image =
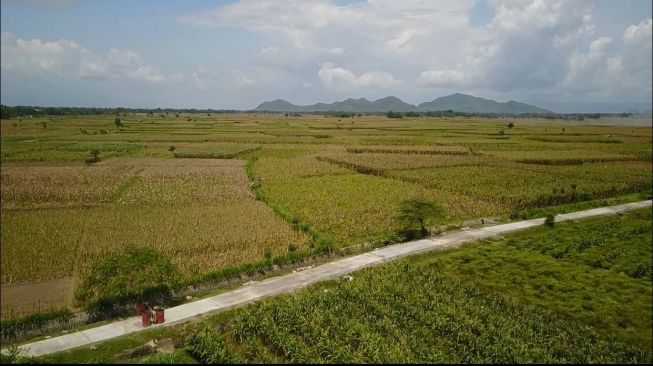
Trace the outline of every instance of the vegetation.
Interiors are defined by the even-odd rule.
[[[420,256],[353,274],[353,281],[333,281],[312,286],[297,293],[268,300],[215,317],[199,327],[189,341],[192,354],[202,362],[213,363],[323,362],[346,363],[640,363],[651,362],[651,278],[636,278],[618,275],[619,268],[605,269],[589,266],[575,258],[577,248],[569,250],[571,257],[551,255],[563,247],[590,241],[602,241],[602,235],[632,243],[627,250],[642,250],[647,252],[619,257],[624,261],[637,263],[651,258],[650,210],[644,210],[624,217],[604,217],[576,223],[561,223],[553,230],[541,228],[514,235],[506,240],[489,244],[471,244],[459,249]],[[579,244],[582,251],[603,250],[597,245]]]
[[[403,114],[400,112],[398,112],[388,111],[386,115],[389,118],[399,118],[399,119],[403,118]]]
[[[652,194],[651,126],[599,126],[557,119],[487,118],[450,112],[428,112],[402,119],[389,119],[383,114],[351,115],[345,121],[343,113],[285,115],[253,113],[229,114],[211,110],[45,109],[2,107],[7,118],[0,121],[1,185],[2,285],[82,276],[99,259],[122,252],[128,243],[143,243],[169,257],[186,281],[271,267],[270,261],[284,261],[366,242],[385,243],[400,241],[407,225],[397,216],[403,202],[419,198],[441,207],[441,213],[424,219],[425,228],[492,216],[518,217],[533,215],[544,217],[551,206],[587,207],[621,196],[636,198]],[[116,132],[116,118],[124,125]]]
[[[424,236],[428,235],[428,230],[425,226],[425,223],[428,218],[438,215],[442,213],[442,209],[432,203],[419,199],[411,199],[401,203],[399,210],[398,219],[405,224],[407,228],[410,228],[418,223],[420,235]]]
[[[112,255],[94,264],[78,286],[75,292],[76,300],[86,305],[95,306],[105,303],[114,303],[118,301],[137,301],[141,302],[148,301],[148,297],[152,296],[151,290],[155,289],[159,292],[167,292],[179,283],[179,274],[178,270],[167,257],[151,248],[130,245],[125,248],[123,253]]]

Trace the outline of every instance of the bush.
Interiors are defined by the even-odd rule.
[[[97,162],[100,161],[100,156],[99,158],[100,151],[96,149],[94,149],[90,151],[90,156],[86,158],[85,159],[86,164],[92,164]]]
[[[0,328],[2,332],[2,338],[6,340],[13,337],[15,332],[25,328],[34,327],[39,327],[43,325],[47,322],[54,319],[63,319],[73,314],[69,309],[60,309],[47,312],[41,312],[33,313],[23,317],[4,319],[0,322]]]
[[[419,226],[421,236],[425,236],[428,235],[428,231],[425,227],[425,220],[431,217],[442,214],[443,210],[438,206],[432,203],[419,199],[412,199],[401,202],[397,219],[404,224],[406,229],[413,228],[417,223]]]
[[[550,226],[548,227],[553,227],[555,222],[555,215],[550,213],[548,214],[547,215],[545,221],[545,225]]]
[[[136,300],[145,301],[159,295],[167,293],[178,284],[179,276],[179,271],[166,256],[151,248],[128,245],[123,253],[115,254],[95,263],[75,291],[75,299],[91,309],[101,309],[108,305],[116,303],[128,303]]]
[[[272,258],[272,252],[270,248],[268,247],[266,247],[264,251],[264,258],[267,260],[271,260]]]
[[[172,152],[176,150],[176,147],[173,145],[171,145],[168,149],[168,151]]]
[[[403,118],[403,117],[402,113],[398,112],[388,111],[386,116],[389,118]]]

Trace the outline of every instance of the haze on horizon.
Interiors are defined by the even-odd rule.
[[[357,1],[328,0],[302,1],[251,0],[229,1],[177,1],[1,0],[1,103],[11,105],[252,109],[265,100],[283,99],[301,105],[364,97],[372,100],[392,95],[414,104],[458,92],[504,102],[511,99],[559,112],[616,112],[651,109],[652,87],[652,25],[650,0],[487,0],[403,1],[379,0]]]

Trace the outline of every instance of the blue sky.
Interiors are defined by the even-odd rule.
[[[228,108],[249,109],[264,101],[280,98],[299,104],[363,97],[374,99],[392,94],[414,104],[457,91],[503,101],[511,99],[539,104],[554,109],[573,109],[575,105],[595,110],[650,108],[651,92],[651,1],[518,0],[402,1],[376,0],[362,1],[185,1],[1,0],[2,57],[0,86],[3,104],[156,107]]]

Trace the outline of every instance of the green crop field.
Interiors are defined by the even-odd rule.
[[[115,115],[20,118],[1,121],[2,287],[56,280],[76,281],[98,259],[120,251],[127,243],[151,246],[169,256],[187,278],[259,260],[266,255],[281,256],[291,250],[318,250],[317,240],[329,242],[329,248],[340,248],[369,241],[395,238],[403,226],[396,216],[401,202],[418,197],[442,207],[439,214],[426,218],[427,226],[440,226],[488,216],[518,217],[521,212],[559,205],[603,200],[626,195],[635,200],[651,196],[651,127],[587,124],[559,120],[458,118],[427,117],[394,119],[378,116],[346,118],[311,115],[296,117],[260,114],[163,114],[159,115],[129,114],[120,116],[124,127],[114,125]],[[93,150],[99,151],[99,163],[84,164]]]
[[[558,224],[553,228],[543,227],[512,235],[505,239],[489,243],[473,243],[454,250],[418,256],[380,267],[352,273],[353,280],[340,279],[312,286],[295,294],[285,295],[213,317],[195,330],[189,342],[189,350],[199,361],[211,363],[249,362],[350,363],[651,363],[651,209],[646,209],[618,217],[608,217]]]

